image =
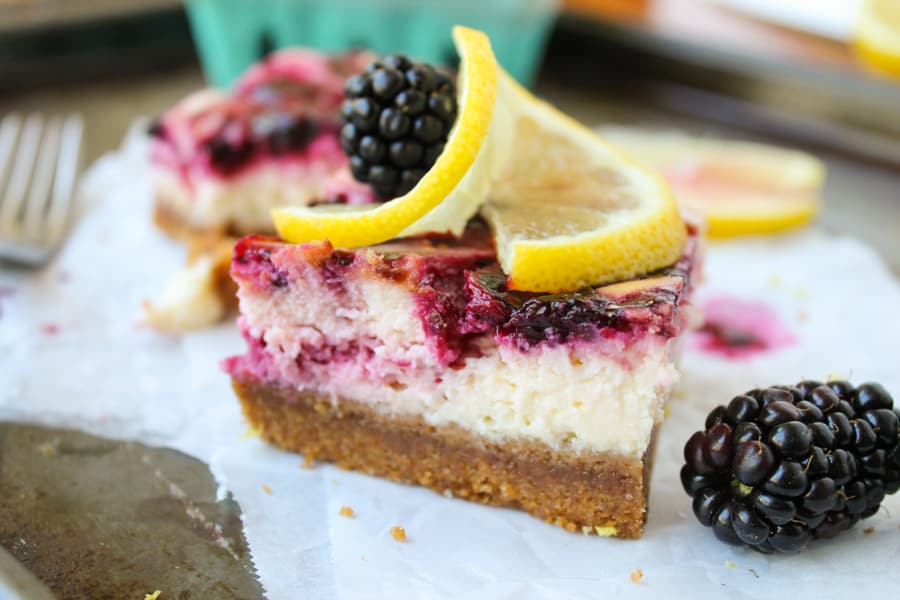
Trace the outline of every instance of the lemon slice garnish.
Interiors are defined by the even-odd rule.
[[[493,229],[499,260],[514,289],[537,291],[563,291],[631,277],[665,267],[680,258],[687,232],[672,196],[660,179],[626,160],[591,131],[528,93],[497,64],[485,34],[457,25],[452,34],[461,58],[459,116],[441,156],[418,184],[407,194],[381,205],[296,207],[275,209],[272,214],[279,234],[287,241],[297,243],[327,238],[337,247],[352,247],[379,243],[397,237],[432,231],[460,234],[479,208]]]
[[[679,204],[706,217],[709,237],[729,237],[741,235],[775,233],[807,224],[819,213],[821,202],[820,197],[825,175],[825,167],[818,159],[804,152],[757,143],[698,137],[678,132],[642,130],[624,127],[606,127],[601,129],[601,135],[646,167],[659,173],[667,179]]]
[[[501,69],[498,105],[514,116],[512,155],[493,181],[490,196],[481,211],[494,231],[499,260],[513,289],[552,292],[568,290],[634,277],[672,264],[680,257],[686,238],[686,229],[674,200],[661,180],[628,161],[591,131],[548,104],[536,99]]]
[[[863,63],[880,73],[900,78],[900,4],[895,0],[866,0],[863,4],[856,26],[852,43],[854,50]]]
[[[324,205],[313,207],[285,207],[272,210],[273,221],[280,236],[288,242],[297,243],[326,239],[338,247],[354,247],[380,243],[398,236],[417,232],[412,226],[423,219],[432,210],[441,205],[437,215],[430,215],[430,221],[419,224],[418,231],[450,231],[459,235],[485,197],[489,180],[487,174],[490,158],[487,152],[480,152],[485,144],[495,108],[498,66],[487,36],[479,31],[456,25],[453,30],[453,39],[461,60],[459,72],[459,114],[441,155],[414,188],[404,195],[382,204],[366,205]]]

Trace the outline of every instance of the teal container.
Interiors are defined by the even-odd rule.
[[[537,72],[547,39],[558,10],[559,0],[188,0],[186,4],[195,42],[208,80],[217,87],[227,88],[267,48],[305,46],[327,51],[364,47],[380,53],[402,52],[418,60],[442,64],[454,61],[456,55],[450,35],[451,26],[459,24],[483,30],[490,36],[494,52],[505,69],[524,84],[529,85]]]

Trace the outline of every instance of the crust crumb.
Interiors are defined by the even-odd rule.
[[[875,530],[874,527],[867,527],[862,530],[863,534],[870,534],[874,533]]]
[[[346,505],[341,507],[339,512],[340,516],[351,518],[355,517],[355,513],[352,507]]]
[[[261,438],[261,430],[257,427],[251,425],[243,432],[241,434],[239,439]]]
[[[300,465],[302,469],[313,469],[315,465],[314,459],[310,456],[303,456],[303,461]]]
[[[390,531],[392,536],[395,541],[402,542],[406,542],[407,538],[405,528],[398,526],[393,526]]]
[[[643,571],[639,568],[638,568],[631,572],[630,577],[631,581],[636,584],[641,582],[643,578]]]
[[[262,490],[267,494],[271,496],[273,492],[269,485],[265,484],[263,484],[262,486]]]
[[[58,438],[54,438],[54,439],[37,445],[36,447],[37,451],[45,457],[50,458],[56,456],[58,452],[60,441]]]

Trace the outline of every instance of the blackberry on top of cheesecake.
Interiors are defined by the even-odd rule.
[[[444,135],[442,152],[412,185],[399,187],[390,201],[366,206],[282,208],[272,213],[281,238],[250,236],[236,244],[231,273],[239,287],[240,324],[248,352],[224,362],[247,418],[269,442],[319,460],[479,502],[520,508],[569,530],[637,538],[643,530],[653,445],[667,395],[678,378],[675,362],[680,338],[692,321],[689,301],[698,260],[699,229],[683,221],[672,198],[660,181],[625,160],[592,133],[521,88],[497,65],[485,34],[458,26],[453,32],[461,57],[457,117]]]

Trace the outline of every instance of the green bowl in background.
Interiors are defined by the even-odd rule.
[[[186,4],[195,42],[208,80],[217,87],[229,87],[244,70],[268,50],[292,46],[305,46],[327,51],[336,51],[350,48],[368,48],[380,53],[402,52],[418,60],[441,64],[452,64],[457,59],[450,34],[453,25],[460,24],[484,30],[490,37],[494,51],[503,67],[523,84],[530,84],[540,63],[547,38],[558,11],[559,0],[188,0]]]

